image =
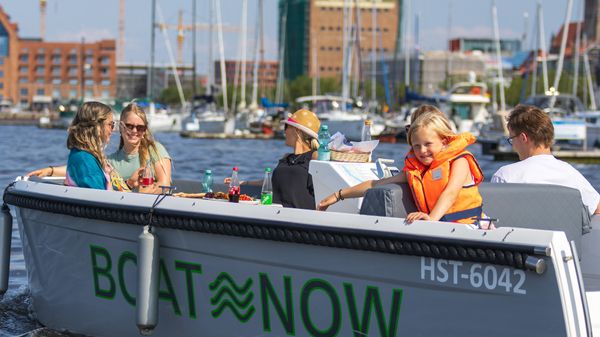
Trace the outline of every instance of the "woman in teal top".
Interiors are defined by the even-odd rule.
[[[171,185],[171,158],[163,145],[154,140],[150,131],[145,113],[137,104],[133,103],[124,108],[121,114],[120,131],[121,136],[119,148],[116,152],[107,156],[106,161],[112,169],[127,181],[127,185],[144,193],[160,193],[160,186]],[[66,166],[50,167],[36,170],[26,174],[30,176],[65,176]],[[139,186],[140,177],[148,160],[150,161],[155,183],[147,187]],[[111,181],[118,180],[111,177]],[[120,185],[113,183],[113,187]],[[123,190],[118,187],[114,189]]]
[[[115,125],[111,108],[99,102],[85,102],[78,110],[68,130],[67,146],[70,150],[66,171],[66,185],[98,189],[112,189],[108,173],[110,170],[102,149],[107,145]]]

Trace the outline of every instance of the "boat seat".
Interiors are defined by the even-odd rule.
[[[201,181],[178,179],[173,180],[173,184],[176,188],[175,192],[194,193],[198,193],[202,191],[202,186]],[[260,198],[262,187],[260,186],[245,185],[241,185],[241,193],[246,194],[254,198]],[[227,193],[228,189],[228,185],[221,183],[213,183],[213,191],[218,192],[222,192]]]
[[[582,235],[588,233],[591,227],[591,220],[587,209],[583,204],[578,190],[566,187],[554,185],[530,184],[511,184],[481,183],[480,189],[484,202],[484,211],[488,216],[499,220],[496,226],[511,227],[521,227],[537,229],[564,231],[569,240],[574,240],[578,248],[580,248]],[[382,216],[403,217],[416,210],[408,184],[390,184],[369,189],[365,195],[360,212],[361,214]]]

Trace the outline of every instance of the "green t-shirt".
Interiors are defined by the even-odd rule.
[[[112,167],[116,170],[123,179],[129,179],[134,172],[141,167],[139,160],[139,153],[128,155],[122,150],[124,149],[120,149],[115,152],[107,156],[107,160]],[[162,144],[155,142],[158,152],[158,156],[153,152],[155,151],[149,150],[152,164],[164,158],[171,159],[167,151]]]

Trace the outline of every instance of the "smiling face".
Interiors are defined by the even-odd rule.
[[[433,162],[434,156],[444,148],[445,144],[444,140],[434,131],[426,127],[421,127],[413,132],[411,138],[412,148],[417,159],[423,164],[428,166]]]
[[[120,130],[122,138],[125,144],[136,146],[140,144],[140,142],[143,137],[145,133],[146,125],[143,119],[133,112],[129,112],[124,115],[120,122]]]

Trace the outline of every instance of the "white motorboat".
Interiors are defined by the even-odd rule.
[[[323,124],[328,125],[330,132],[334,133],[338,131],[345,135],[348,140],[361,140],[362,131],[364,120],[369,119],[374,120],[371,129],[371,134],[376,137],[384,130],[385,126],[383,119],[379,116],[367,113],[361,110],[352,108],[353,101],[349,99],[344,100],[342,97],[330,95],[320,95],[316,96],[309,96],[299,97],[296,102],[305,106],[315,112]],[[342,107],[345,103],[346,107]]]
[[[599,261],[600,226],[591,226],[577,191],[557,186],[493,184],[482,186],[487,215],[498,216],[503,227],[491,231],[473,230],[464,225],[430,221],[405,224],[403,217],[412,208],[405,186],[385,186],[370,190],[364,199],[346,199],[325,212],[196,199],[83,189],[36,181],[17,181],[5,188],[4,199],[18,220],[33,307],[37,320],[50,328],[97,336],[138,336],[140,331],[158,336],[258,336],[440,336],[589,336],[600,333],[600,268]],[[311,161],[316,197],[374,176],[376,165]],[[10,242],[11,219],[5,206],[0,254]],[[0,281],[8,276],[8,263],[1,264]],[[200,188],[183,182],[175,182],[183,190]]]
[[[470,132],[477,137],[481,128],[486,124],[490,122],[491,116],[486,107],[490,102],[487,91],[487,84],[478,82],[463,82],[455,84],[451,89],[446,100],[446,105],[443,105],[443,109],[458,132]]]
[[[181,131],[181,114],[177,113],[169,113],[167,109],[152,102],[148,106],[148,110],[146,115],[150,129],[154,132],[177,132]]]

